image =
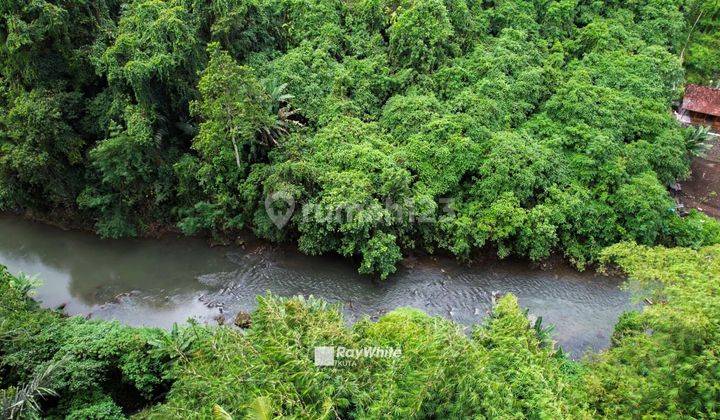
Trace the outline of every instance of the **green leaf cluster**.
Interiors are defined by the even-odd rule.
[[[227,242],[245,229],[273,241],[296,242],[303,251],[313,254],[335,252],[359,261],[359,271],[387,277],[407,252],[448,252],[464,259],[485,251],[540,260],[554,253],[564,255],[580,267],[595,262],[602,248],[624,240],[650,245],[706,245],[718,242],[700,222],[679,217],[666,187],[686,177],[695,147],[668,110],[680,98],[686,65],[689,81],[712,79],[718,2],[645,0],[629,2],[577,0],[530,1],[428,0],[310,0],[106,0],[4,1],[0,16],[0,208],[92,229],[106,237],[149,235],[179,227],[186,234],[208,234]],[[280,230],[267,215],[265,200],[275,193],[293,197],[296,213]],[[425,224],[407,214],[422,214]],[[340,220],[326,214],[344,212]]]

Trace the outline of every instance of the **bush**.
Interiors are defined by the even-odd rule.
[[[720,245],[693,250],[678,248],[653,248],[632,244],[618,244],[603,251],[603,260],[617,264],[627,272],[630,282],[650,304],[641,314],[625,317],[616,329],[614,347],[591,361],[586,379],[589,401],[599,414],[609,417],[626,416],[714,418],[720,415],[720,363],[717,355],[720,351]]]
[[[53,366],[45,385],[59,395],[41,403],[47,414],[80,418],[116,418],[123,412],[127,413],[138,409],[154,400],[166,390],[169,385],[167,377],[170,359],[156,353],[150,343],[156,336],[166,334],[160,330],[128,327],[115,322],[89,321],[79,317],[65,318],[58,313],[40,309],[28,294],[27,281],[10,275],[0,265],[0,388],[26,383],[41,372]]]

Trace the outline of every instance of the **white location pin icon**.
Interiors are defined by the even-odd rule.
[[[295,208],[295,201],[293,195],[285,191],[278,191],[267,196],[265,202],[265,208],[268,215],[271,220],[276,226],[278,229],[282,229],[286,225],[293,213]],[[278,201],[284,203],[284,206],[277,206]],[[277,209],[279,208],[284,207],[284,210]]]

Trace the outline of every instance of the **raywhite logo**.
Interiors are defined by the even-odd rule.
[[[316,347],[314,354],[315,366],[335,366],[335,351],[334,347]]]
[[[315,366],[354,366],[358,359],[365,358],[400,358],[403,352],[398,348],[370,347],[356,348],[336,347],[315,347],[314,354]]]

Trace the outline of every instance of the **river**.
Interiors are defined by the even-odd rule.
[[[382,282],[357,274],[352,263],[337,257],[312,257],[303,255],[291,248],[263,245],[247,247],[210,247],[204,239],[171,237],[159,239],[105,240],[88,233],[68,231],[6,215],[0,215],[0,262],[15,274],[22,272],[41,280],[35,296],[45,307],[54,308],[63,305],[67,313],[120,321],[126,324],[164,327],[193,318],[202,323],[214,323],[221,314],[230,322],[237,311],[250,311],[256,306],[256,295],[268,292],[283,296],[311,295],[342,304],[346,319],[351,323],[365,315],[375,319],[388,311],[401,306],[417,307],[432,315],[440,315],[467,326],[479,323],[491,307],[494,294],[514,293],[533,316],[542,316],[544,325],[555,325],[553,336],[562,347],[576,357],[588,350],[596,351],[608,346],[613,326],[622,312],[632,308],[628,293],[619,289],[621,280],[592,273],[580,273],[561,263],[542,270],[522,261],[486,261],[466,266],[447,258],[419,258],[406,261],[395,275]]]

